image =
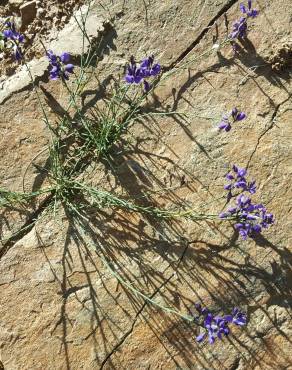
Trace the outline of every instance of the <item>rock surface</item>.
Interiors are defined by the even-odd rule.
[[[0,87],[0,104],[4,102],[9,97],[14,93],[28,88],[32,83],[32,77],[34,82],[41,78],[44,79],[45,74],[48,69],[49,63],[47,57],[43,57],[32,61],[27,64],[29,68],[30,72],[28,70],[26,65],[23,65],[20,71],[3,82]],[[65,50],[70,51],[71,55],[77,57],[82,53],[82,49],[86,53],[89,49],[89,42],[87,39],[83,45],[82,31],[75,20],[75,16],[80,23],[80,14],[86,13],[86,7],[82,7],[80,11],[77,11],[63,30],[59,34],[57,38],[46,45],[46,50],[54,50],[55,53],[59,55]],[[84,30],[87,34],[90,40],[97,39],[101,35],[105,28],[106,22],[102,17],[98,16],[95,12],[91,12],[88,17],[88,21]]]
[[[292,126],[291,77],[287,68],[274,69],[269,57],[291,39],[291,9],[289,1],[257,1],[261,14],[251,22],[247,41],[236,56],[229,46],[206,53],[217,42],[225,36],[226,30],[239,15],[238,2],[165,1],[141,2],[140,7],[133,1],[104,2],[92,8],[91,36],[97,39],[101,28],[97,20],[111,18],[111,26],[102,29],[103,41],[97,43],[102,54],[84,94],[84,105],[100,98],[101,86],[110,88],[110,78],[123,74],[124,65],[132,54],[139,59],[152,52],[168,71],[148,102],[159,112],[179,111],[187,116],[153,116],[133,125],[127,147],[118,148],[114,168],[93,161],[84,175],[88,184],[108,190],[114,189],[118,194],[167,207],[177,204],[191,205],[201,212],[218,213],[224,208],[223,190],[224,176],[232,164],[247,167],[250,177],[256,179],[258,185],[257,200],[264,203],[277,219],[275,225],[257,238],[242,241],[230,226],[224,222],[161,221],[122,211],[92,209],[84,219],[70,217],[60,206],[55,213],[43,211],[36,225],[10,247],[0,259],[0,358],[5,370],[52,369],[221,369],[289,369],[292,361],[291,334],[292,222],[291,153]],[[4,134],[1,150],[1,188],[20,190],[22,170],[37,152],[46,146],[49,137],[40,122],[36,98],[21,71],[3,85],[12,88],[2,101],[1,130]],[[184,314],[194,312],[193,302],[201,301],[217,313],[230,312],[235,305],[248,312],[248,326],[243,329],[235,329],[232,336],[214,345],[196,343],[197,328],[174,315],[168,314],[148,303],[116,279],[113,270],[121,278],[162,306],[174,308]],[[41,85],[45,90],[52,120],[66,105],[66,93],[57,81],[48,82],[44,80]],[[234,124],[230,133],[218,132],[217,125],[223,115],[235,106],[247,113],[247,120]],[[70,48],[66,41],[73,27],[69,22],[52,46],[59,53],[67,46],[76,56],[80,55],[80,35],[72,36]],[[30,165],[27,188],[34,186],[35,176]],[[13,223],[15,212],[8,220]],[[188,69],[181,67],[189,61]]]
[[[19,7],[20,10],[22,22],[22,27],[25,27],[35,19],[37,12],[37,5],[36,0],[32,0],[34,1],[25,2],[25,3]]]
[[[43,47],[41,42],[45,40],[52,40],[56,38],[59,31],[63,29],[70,19],[73,11],[83,4],[85,0],[68,0],[64,1],[54,0],[39,0],[35,1],[17,0],[4,0],[4,4],[0,6],[0,18],[5,17],[12,17],[17,28],[25,37],[25,42],[26,60],[30,61],[36,58],[43,56],[44,52]],[[18,64],[10,53],[0,56],[0,72],[1,78],[5,76],[11,76],[18,68]],[[21,13],[21,7],[23,10]]]
[[[11,5],[11,7],[19,8],[19,7],[25,3],[25,0],[9,0],[9,5]]]

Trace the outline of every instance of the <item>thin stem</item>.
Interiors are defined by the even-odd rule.
[[[109,264],[106,260],[105,258],[101,257],[102,260],[105,265],[114,277],[123,285],[129,289],[136,295],[141,297],[146,301],[159,308],[165,312],[176,315],[177,316],[189,322],[195,323],[194,318],[191,316],[185,315],[174,309],[169,307],[164,306],[161,304],[152,299],[138,290],[131,284],[127,282],[117,273],[111,268]],[[175,275],[173,273],[170,278],[168,280],[173,276]]]

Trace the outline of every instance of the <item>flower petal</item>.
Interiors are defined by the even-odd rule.
[[[228,125],[225,121],[221,121],[219,125],[218,126],[219,129],[225,129],[227,126]]]
[[[134,77],[130,75],[126,75],[125,77],[125,81],[130,84],[134,83]]]
[[[74,65],[72,64],[67,64],[65,67],[65,71],[69,73],[73,73],[74,67]]]
[[[240,114],[239,112],[236,118],[237,121],[240,121],[246,118],[246,114],[244,112],[240,112]]]
[[[60,57],[61,60],[64,64],[69,62],[70,58],[70,54],[67,52],[63,52]]]
[[[154,76],[158,75],[160,73],[161,69],[161,68],[160,64],[156,64],[152,67],[151,71],[151,75]]]
[[[203,333],[201,334],[196,337],[196,341],[200,343],[201,342],[204,340],[206,333]]]
[[[246,13],[246,9],[243,3],[240,4],[240,10],[243,11],[241,12],[245,14]]]

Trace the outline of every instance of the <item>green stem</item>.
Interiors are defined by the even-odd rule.
[[[102,260],[113,276],[123,285],[132,291],[136,295],[141,297],[146,301],[159,308],[165,312],[176,315],[185,320],[193,323],[194,321],[193,317],[188,315],[185,315],[174,309],[169,307],[164,306],[141,292],[138,290],[131,284],[127,282],[118,274],[112,269],[107,261],[102,257],[101,258]],[[173,276],[175,275],[173,274],[168,280]]]
[[[137,205],[124,199],[118,197],[109,192],[93,189],[95,188],[88,187],[76,181],[73,186],[74,189],[84,191],[99,203],[109,206],[114,206],[125,209],[131,211],[154,216],[158,218],[166,219],[170,219],[183,218],[194,220],[207,220],[216,219],[221,220],[217,214],[202,214],[196,213],[194,209],[173,211],[159,208],[155,207],[146,207]],[[233,217],[223,219],[226,220],[232,220],[235,218]]]

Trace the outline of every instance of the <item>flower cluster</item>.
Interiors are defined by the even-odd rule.
[[[69,74],[72,74],[74,70],[74,65],[69,63],[70,59],[70,54],[66,52],[64,52],[59,56],[55,55],[50,49],[47,53],[47,56],[49,60],[50,64],[50,79],[55,80],[59,78],[63,79],[64,80],[68,80],[69,78]]]
[[[274,223],[274,216],[270,213],[268,213],[265,207],[261,204],[253,204],[251,198],[243,194],[243,192],[247,192],[253,195],[256,191],[255,181],[248,182],[246,179],[246,170],[233,165],[233,170],[235,174],[229,173],[225,176],[231,182],[223,187],[228,191],[227,198],[228,202],[233,197],[232,190],[237,189],[241,190],[241,194],[237,195],[236,200],[236,204],[232,207],[228,208],[226,212],[222,213],[218,216],[222,219],[232,217],[237,221],[234,226],[244,240],[249,236],[255,233],[260,233],[263,228],[267,228]]]
[[[246,114],[244,112],[240,112],[237,108],[233,108],[231,112],[227,115],[225,113],[222,117],[222,120],[219,125],[218,127],[221,131],[222,129],[225,130],[227,132],[231,130],[232,126],[231,125],[230,119],[231,117],[233,121],[232,123],[243,120],[246,118]]]
[[[227,173],[226,178],[229,182],[224,187],[224,189],[228,191],[227,198],[228,202],[233,196],[233,195],[232,191],[237,189],[242,191],[246,191],[250,193],[251,194],[255,194],[256,190],[255,180],[248,182],[246,178],[247,173],[246,169],[233,165],[232,170],[234,171]]]
[[[247,4],[247,8],[242,2],[240,5],[240,9],[243,14],[247,16],[246,17],[242,17],[233,24],[233,29],[230,35],[229,34],[230,39],[234,40],[239,38],[243,38],[246,37],[247,33],[248,26],[247,25],[247,19],[250,18],[254,18],[258,15],[258,11],[256,9],[252,9],[252,0],[248,0]]]
[[[241,17],[241,18],[233,23],[233,29],[230,35],[230,38],[233,40],[238,38],[242,38],[246,37],[247,31],[247,20],[245,17]]]
[[[213,344],[217,338],[221,340],[223,336],[228,336],[230,333],[229,324],[234,324],[238,326],[242,326],[246,325],[247,321],[246,315],[239,310],[238,308],[234,308],[231,315],[218,316],[214,316],[207,308],[202,308],[200,304],[194,304],[199,314],[200,315],[196,318],[197,320],[203,317],[203,321],[202,325],[205,330],[196,337],[197,342],[203,342],[208,334],[209,343]]]
[[[4,29],[1,35],[1,39],[3,40],[4,46],[5,48],[5,46],[13,50],[14,55],[16,60],[21,60],[22,58],[21,44],[25,41],[24,35],[23,35],[16,31],[15,24],[9,21],[6,21],[4,25]]]
[[[144,86],[144,88],[146,92],[150,90],[150,85],[148,81],[146,79],[150,77],[154,77],[158,75],[161,71],[161,67],[159,63],[154,63],[154,56],[150,56],[142,61],[138,67],[137,63],[135,61],[134,57],[132,55],[130,62],[130,63],[127,67],[127,72],[125,77],[125,81],[130,84],[139,84],[143,82]]]
[[[244,15],[245,13],[247,17],[255,18],[258,14],[258,10],[254,9],[252,9],[252,0],[248,0],[247,7],[242,3],[240,5],[240,9]]]

